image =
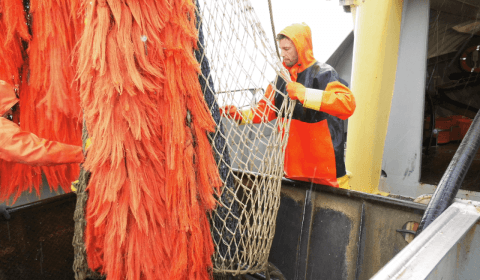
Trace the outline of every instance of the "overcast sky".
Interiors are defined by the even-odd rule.
[[[353,28],[353,20],[352,15],[343,11],[343,7],[339,5],[339,0],[271,0],[272,4],[275,29],[276,33],[280,32],[283,28],[293,23],[299,23],[304,22],[309,25],[312,31],[314,54],[315,58],[324,63],[341,43]],[[251,3],[269,39],[273,41],[273,35],[271,30],[270,17],[268,6],[268,0],[250,0]]]

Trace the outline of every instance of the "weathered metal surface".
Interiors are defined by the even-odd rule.
[[[458,202],[458,201],[453,204],[400,253],[385,266],[372,278],[373,280],[392,279],[427,279],[431,280],[438,279],[479,279],[480,269],[480,261],[478,257],[480,253],[480,235],[477,230],[480,216],[480,210],[479,203],[470,201]]]
[[[363,262],[363,258],[359,257],[358,256],[363,256],[365,251],[366,230],[365,227],[365,202],[363,202],[362,207],[360,219],[359,232],[358,242],[357,244],[358,250],[357,257],[357,261],[355,271],[355,279],[359,279],[362,269]]]
[[[75,279],[72,268],[73,262],[73,249],[72,245],[73,233],[73,214],[75,206],[75,195],[71,193],[14,208],[10,211],[11,219],[7,221],[0,219],[0,279],[30,279]]]
[[[369,279],[379,270],[392,258],[408,244],[400,233],[395,230],[401,229],[405,223],[411,221],[420,222],[423,213],[412,209],[401,208],[397,206],[372,203],[366,203],[365,226],[366,233],[365,244],[365,252],[363,256],[364,264],[359,279]]]
[[[304,279],[337,279],[341,272],[341,278],[345,279],[351,269],[349,269],[348,264],[345,262],[349,246],[343,246],[349,243],[352,224],[347,215],[341,212],[329,209],[317,208],[314,215],[314,220],[312,225],[310,238],[307,265],[307,277]],[[327,267],[330,269],[323,269]]]
[[[407,244],[400,233],[395,231],[409,221],[420,221],[425,205],[397,199],[299,182],[284,179],[282,183],[282,195],[275,236],[270,255],[270,262],[277,266],[287,279],[368,279]],[[76,196],[69,194],[15,208],[11,211],[12,219],[8,221],[0,221],[0,255],[0,279],[72,279],[73,249],[71,245],[73,234],[73,214]],[[244,276],[244,279],[255,279],[250,276]]]
[[[368,279],[372,276],[397,253],[408,244],[400,233],[396,232],[407,222],[412,221],[420,222],[425,206],[417,203],[392,198],[300,182],[296,182],[284,179],[282,183],[282,195],[280,209],[277,218],[277,228],[270,255],[269,261],[276,265],[289,280],[310,279]]]
[[[269,261],[275,264],[282,272],[285,277],[289,280],[295,278],[297,272],[296,268],[298,264],[297,260],[301,260],[298,254],[300,250],[303,219],[304,210],[305,192],[291,193],[289,195],[288,190],[282,192],[281,201],[279,211],[277,215],[277,222],[275,234],[270,253]]]

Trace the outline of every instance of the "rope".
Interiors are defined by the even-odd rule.
[[[72,243],[74,250],[74,261],[73,268],[75,275],[75,280],[84,280],[88,278],[91,279],[103,279],[104,277],[97,273],[92,271],[88,268],[86,252],[84,240],[84,232],[86,227],[85,208],[88,198],[88,194],[86,190],[90,176],[90,172],[87,171],[82,167],[80,171],[79,180],[72,185],[76,188],[77,200],[74,216],[74,220],[75,224],[74,229],[74,237]],[[85,121],[83,125],[82,138],[85,151],[85,143],[88,138]]]
[[[275,26],[274,25],[273,16],[271,0],[268,0],[269,8],[270,17],[272,29],[274,40],[275,45],[275,49],[277,53],[279,59],[281,59],[280,52],[279,54],[278,46],[276,38]]]

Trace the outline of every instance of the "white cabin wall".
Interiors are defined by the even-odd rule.
[[[387,134],[385,142],[382,170],[386,173],[385,183],[378,187],[381,191],[411,197],[415,197],[425,192],[419,187],[421,171],[422,145],[426,69],[430,6],[429,1],[419,0],[404,0],[404,6],[395,87],[392,102]]]

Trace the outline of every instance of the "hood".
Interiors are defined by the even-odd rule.
[[[284,62],[283,64],[289,71],[291,75],[293,81],[296,81],[297,74],[302,72],[309,67],[313,65],[316,61],[313,55],[313,47],[312,43],[311,30],[309,26],[304,23],[299,24],[294,24],[289,26],[284,29],[279,33],[291,39],[296,48],[298,55],[298,63],[288,68]]]
[[[16,104],[19,100],[18,100],[14,91],[14,87],[11,85],[5,82],[0,80],[0,116],[4,114],[5,113]]]

